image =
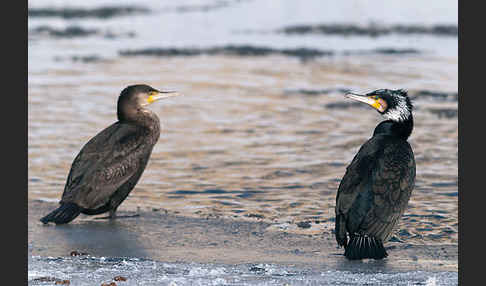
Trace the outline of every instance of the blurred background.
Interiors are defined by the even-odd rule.
[[[332,232],[336,191],[346,167],[382,118],[375,111],[343,98],[345,91],[366,92],[380,88],[406,88],[414,102],[415,129],[410,139],[417,160],[417,181],[409,206],[393,239],[421,244],[457,244],[457,154],[458,42],[457,1],[326,1],[252,0],[110,1],[80,1],[30,0],[28,6],[28,143],[29,199],[57,202],[61,196],[71,163],[84,144],[93,136],[116,120],[116,102],[121,89],[130,84],[145,83],[157,88],[175,89],[186,95],[151,106],[161,119],[163,131],[141,180],[120,209],[166,209],[183,215],[269,221],[276,230],[314,234]]]

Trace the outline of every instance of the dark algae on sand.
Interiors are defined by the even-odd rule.
[[[413,128],[412,105],[405,91],[381,89],[365,95],[346,94],[350,98],[365,103],[373,107],[387,119],[376,126],[372,137],[363,145],[348,167],[338,189],[335,211],[336,215],[335,232],[337,243],[345,248],[345,257],[352,260],[365,258],[382,259],[388,255],[383,245],[390,237],[393,229],[398,223],[408,204],[415,182],[416,169],[414,155],[410,145],[407,140],[411,133]]]
[[[144,107],[160,99],[170,97],[178,94],[174,92],[164,91],[159,91],[147,85],[132,85],[124,89],[118,98],[117,111],[118,121],[105,129],[90,140],[79,153],[72,164],[59,207],[41,219],[44,224],[51,222],[58,224],[68,223],[74,219],[81,213],[89,215],[94,215],[109,212],[109,217],[113,218],[118,207],[126,198],[139,180],[147,164],[153,148],[160,136],[160,122],[158,116],[153,112]]]

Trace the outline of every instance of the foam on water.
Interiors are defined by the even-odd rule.
[[[122,276],[127,279],[125,283],[118,282],[122,285],[287,285],[380,285],[457,285],[457,272],[431,272],[421,271],[382,273],[355,272],[330,270],[324,271],[269,264],[251,264],[231,265],[187,263],[168,263],[135,258],[79,257],[58,258],[33,256],[29,258],[28,273],[29,285],[49,285],[40,281],[42,277],[49,277],[64,280],[70,280],[71,285],[95,285],[112,281],[115,276]]]

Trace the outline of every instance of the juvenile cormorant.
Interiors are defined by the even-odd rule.
[[[119,94],[117,106],[117,113],[118,121],[100,132],[85,144],[73,162],[69,173],[59,207],[41,219],[44,224],[51,222],[58,224],[68,223],[74,219],[81,213],[89,215],[94,215],[109,212],[109,218],[114,218],[117,209],[137,183],[145,168],[153,148],[160,136],[160,121],[155,113],[144,107],[160,99],[178,95],[179,94],[171,91],[159,91],[147,85],[142,84],[128,86]]]
[[[345,257],[351,260],[367,258],[382,259],[388,255],[383,245],[391,235],[393,229],[406,209],[415,182],[416,168],[413,151],[407,140],[413,129],[412,105],[405,90],[396,90],[380,89],[364,95],[348,93],[346,97],[368,104],[374,108],[387,119],[376,126],[372,138],[363,144],[348,167],[337,192],[335,212],[335,234],[338,245],[345,248]]]

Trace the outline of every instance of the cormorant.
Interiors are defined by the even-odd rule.
[[[374,108],[387,119],[376,126],[372,138],[363,144],[348,167],[344,176],[340,183],[337,194],[335,212],[335,235],[338,245],[345,248],[345,257],[351,260],[367,258],[380,259],[388,256],[383,244],[390,236],[407,206],[415,183],[416,167],[413,151],[407,140],[413,130],[412,104],[405,90],[399,90],[379,89],[365,95],[350,93],[346,94],[347,97],[367,104]]]
[[[180,95],[172,91],[159,91],[147,85],[140,84],[126,87],[120,94],[117,105],[117,113],[118,121],[103,130],[85,144],[73,162],[63,192],[59,207],[39,220],[44,223],[53,222],[57,224],[69,223],[81,213],[89,215],[94,215],[109,212],[109,218],[114,218],[117,209],[137,183],[145,168],[153,148],[160,136],[160,122],[158,116],[153,112],[144,107],[160,99]]]

